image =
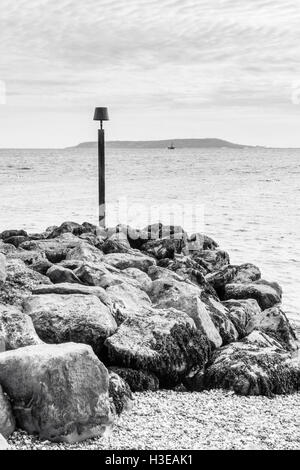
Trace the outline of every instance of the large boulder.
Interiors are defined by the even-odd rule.
[[[237,300],[230,300],[222,302],[223,305],[226,309],[227,313],[227,317],[230,319],[238,333],[238,337],[242,338],[248,334],[249,332],[247,328],[250,321],[254,318],[261,313],[261,309],[258,304],[256,300],[249,298],[251,299]]]
[[[187,238],[187,234],[181,226],[169,225],[165,225],[159,222],[160,223],[155,223],[147,226],[141,231],[144,235],[144,239],[153,240],[161,239],[166,238],[180,240],[184,240]]]
[[[200,250],[191,255],[193,260],[206,271],[206,274],[212,272],[217,271],[230,264],[230,259],[228,253],[224,251],[215,249],[216,250]]]
[[[234,324],[232,322],[227,310],[222,303],[217,300],[212,296],[204,292],[201,295],[202,302],[205,304],[207,312],[208,312],[214,324],[222,339],[223,345],[225,345],[229,343],[237,340],[239,336]]]
[[[88,344],[93,348],[96,354],[100,354],[105,340],[116,331],[117,327],[116,323],[108,307],[103,304],[98,298],[92,295],[82,295],[78,294],[70,295],[45,294],[33,296],[24,301],[24,310],[31,318],[39,337],[47,343],[62,343],[72,341],[72,342]]]
[[[39,273],[32,270],[26,266],[24,262],[18,259],[7,259],[7,278],[5,283],[0,290],[0,303],[6,304],[21,305],[24,298],[31,294],[32,289],[42,284],[49,284],[51,283],[49,279]]]
[[[66,260],[72,260],[81,261],[89,263],[101,263],[103,259],[103,253],[97,248],[84,242],[80,241],[80,243],[74,248],[68,251],[66,256]]]
[[[137,287],[124,282],[120,284],[116,284],[111,286],[106,289],[106,293],[109,297],[112,305],[112,310],[115,318],[118,324],[122,323],[126,319],[141,313],[145,310],[149,310],[151,306],[151,301],[147,293]]]
[[[187,248],[190,253],[191,253],[203,250],[214,250],[218,248],[218,245],[213,239],[206,235],[201,233],[195,233],[188,237],[187,242]]]
[[[237,271],[234,277],[232,282],[235,283],[249,283],[260,280],[261,278],[261,272],[259,268],[258,267],[251,263],[247,263],[236,267]]]
[[[299,390],[300,380],[300,368],[299,359],[293,359],[287,351],[277,347],[278,343],[273,341],[271,337],[268,344],[265,335],[263,339],[245,338],[241,342],[237,342],[216,350],[206,371],[204,377],[204,388],[222,388],[232,390],[238,394],[243,395],[262,395],[271,396],[275,394],[282,394],[291,393]]]
[[[4,240],[4,241],[12,237],[17,236],[22,236],[27,237],[28,235],[26,231],[22,230],[17,230],[11,229],[13,230],[7,230],[3,231],[0,235],[0,239]]]
[[[270,283],[266,281],[260,280],[249,284],[245,283],[235,283],[227,284],[225,288],[225,296],[224,300],[237,299],[247,299],[251,298],[257,300],[258,303],[262,310],[273,307],[276,303],[277,304],[281,302],[282,292],[280,286],[276,283]]]
[[[0,255],[0,285],[5,283],[7,277],[6,268],[6,257],[1,252]]]
[[[124,274],[133,279],[137,282],[140,288],[146,292],[148,292],[151,288],[152,283],[151,279],[148,274],[147,274],[139,269],[135,268],[126,268],[126,269],[122,271],[123,276]]]
[[[12,402],[13,411],[19,427],[31,434],[37,434],[40,439],[72,443],[101,435],[110,428],[111,420],[109,396],[108,395],[109,379],[107,370],[94,354],[89,346],[78,344],[69,343],[58,345],[46,345],[32,346],[0,354],[0,383]]]
[[[126,235],[122,232],[118,233],[116,233],[103,242],[101,249],[102,250],[104,254],[117,253],[130,253],[134,254],[134,250],[131,247],[128,240]]]
[[[58,263],[66,258],[68,251],[73,249],[79,244],[83,242],[75,236],[70,233],[66,233],[56,238],[52,239],[33,240],[24,242],[20,246],[23,250],[35,251],[39,252],[45,255],[48,260],[53,263]]]
[[[60,227],[56,227],[48,233],[48,238],[56,238],[66,233],[70,233],[76,236],[78,236],[87,231],[86,227],[83,226],[75,222],[63,222]]]
[[[206,283],[204,275],[208,272],[206,269],[198,263],[187,256],[180,256],[182,257],[177,257],[173,260],[169,259],[163,259],[158,261],[157,263],[159,267],[167,269],[170,271],[172,271],[185,280],[193,282],[194,284],[202,286]],[[151,270],[149,268],[148,272]]]
[[[89,286],[77,284],[61,283],[62,284],[41,285],[37,287],[32,289],[32,294],[36,295],[45,294],[50,294],[71,295],[76,294],[89,295],[93,295],[99,298],[101,302],[105,304],[106,306],[111,307],[111,301],[109,296],[103,288],[95,286]]]
[[[142,245],[141,250],[154,257],[159,260],[166,258],[170,259],[174,259],[176,253],[181,253],[183,245],[182,244],[182,240],[164,238],[162,239],[154,240],[150,240],[146,242],[146,243]]]
[[[0,333],[4,340],[5,350],[12,350],[28,346],[42,344],[41,340],[36,333],[34,326],[30,317],[22,312],[17,307],[6,305],[0,305]]]
[[[81,284],[81,281],[71,269],[64,268],[63,266],[56,265],[52,265],[49,269],[46,274],[48,276],[52,283],[56,284],[61,283],[76,283]]]
[[[4,393],[0,384],[0,436],[1,434],[6,438],[7,438],[14,432],[15,428],[15,420],[13,415],[11,406],[10,402],[8,398]]]
[[[127,268],[136,268],[142,271],[147,272],[150,266],[155,265],[155,260],[150,257],[137,252],[136,254],[120,253],[116,253],[105,255],[103,261],[108,264],[118,269],[123,270]]]
[[[130,388],[128,384],[116,373],[110,370],[109,371],[109,396],[112,398],[115,411],[119,416],[123,411],[127,411],[131,409],[133,405],[133,396]]]
[[[107,360],[110,365],[126,367],[153,373],[158,377],[162,386],[174,386],[197,364],[205,364],[208,360],[210,352],[210,344],[204,332],[197,329],[192,319],[186,314],[175,309],[161,310],[153,309],[125,320],[114,335],[107,339],[105,343],[107,350]]]
[[[154,374],[140,370],[122,367],[110,367],[109,370],[119,375],[129,386],[132,392],[155,391],[159,390],[159,382],[158,378]]]
[[[264,332],[273,338],[274,338],[280,343],[282,347],[288,350],[297,350],[299,346],[297,342],[297,338],[295,333],[292,328],[288,319],[283,311],[280,306],[276,306],[259,313],[252,317],[247,324],[247,333],[250,333],[254,330],[260,330]]]
[[[174,308],[184,312],[194,320],[196,326],[204,331],[208,338],[216,348],[222,346],[222,339],[211,318],[205,304],[201,299],[201,289],[190,283],[177,281],[174,279],[159,279],[152,282],[152,286],[149,295],[155,307],[163,309]]]

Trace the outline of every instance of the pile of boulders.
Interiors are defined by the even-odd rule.
[[[7,438],[18,427],[41,438],[56,441],[75,442],[109,432],[115,415],[132,406],[132,392],[181,387],[195,391],[223,387],[244,395],[267,395],[291,393],[299,389],[300,369],[297,338],[281,306],[282,290],[277,283],[263,280],[259,269],[252,264],[231,265],[229,256],[210,237],[200,234],[189,236],[181,227],[153,224],[140,231],[124,225],[103,229],[88,223],[65,222],[59,227],[50,227],[44,233],[28,235],[25,231],[9,230],[0,234],[0,434]]]

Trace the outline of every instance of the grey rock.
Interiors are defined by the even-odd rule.
[[[5,341],[5,350],[12,350],[24,347],[26,346],[42,344],[41,340],[36,333],[34,326],[30,317],[22,312],[17,308],[13,306],[3,305],[0,304],[0,332]]]

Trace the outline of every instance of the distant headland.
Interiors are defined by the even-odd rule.
[[[254,146],[237,144],[225,140],[214,138],[194,138],[192,139],[173,139],[142,141],[107,141],[107,148],[145,148],[143,149],[167,148],[170,144],[171,141],[176,148],[235,148],[237,149],[250,148]],[[72,148],[97,148],[97,142],[84,142]]]

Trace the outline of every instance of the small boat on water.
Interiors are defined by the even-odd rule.
[[[169,147],[168,145],[168,149],[170,150],[174,150],[175,148],[174,144],[172,141]]]

